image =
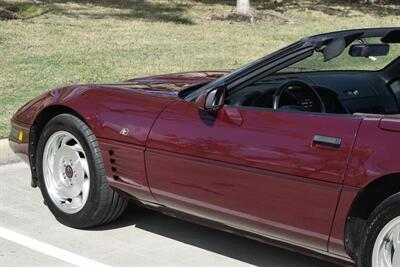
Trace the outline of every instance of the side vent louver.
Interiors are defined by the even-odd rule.
[[[117,173],[118,172],[117,167],[117,162],[115,158],[114,157],[114,152],[113,150],[109,150],[109,156],[111,167],[111,168],[113,175],[113,179],[115,180],[119,180],[120,178]]]

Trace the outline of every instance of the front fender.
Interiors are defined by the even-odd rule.
[[[73,111],[85,120],[97,137],[144,146],[151,127],[158,115],[163,109],[167,105],[172,102],[172,98],[160,96],[150,95],[127,89],[109,86],[93,85],[80,85],[54,89],[45,93],[30,101],[18,110],[11,120],[14,122],[21,123],[25,125],[32,126],[43,113],[50,113],[54,110],[52,107],[64,107]],[[51,114],[45,116],[51,118]]]

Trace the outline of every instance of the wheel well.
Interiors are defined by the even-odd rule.
[[[393,174],[387,175],[370,182],[363,190],[362,189],[355,199],[351,207],[347,220],[345,232],[346,240],[346,249],[353,258],[356,258],[358,253],[358,249],[365,230],[366,224],[369,217],[376,207],[386,199],[391,196],[399,192],[400,192],[400,173]]]
[[[45,108],[37,115],[33,124],[31,128],[30,134],[29,151],[31,165],[32,175],[32,186],[35,187],[39,184],[37,182],[36,165],[36,150],[39,139],[44,128],[48,121],[49,121],[54,117],[58,115],[66,113],[73,115],[77,117],[83,121],[90,127],[86,122],[84,118],[78,113],[72,109],[68,107],[60,105],[54,105]]]

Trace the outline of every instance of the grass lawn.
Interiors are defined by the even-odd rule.
[[[236,68],[306,35],[351,28],[390,26],[400,26],[400,5],[387,5],[378,7],[346,4],[336,4],[332,1],[298,1],[284,0],[279,4],[271,4],[275,1],[251,1],[259,10],[273,7],[284,16],[297,20],[297,24],[283,24],[279,22],[261,22],[251,23],[208,20],[207,15],[214,12],[230,11],[236,1],[186,0],[121,0],[111,1],[92,0],[60,1],[54,0],[39,8],[23,7],[23,12],[34,14],[30,18],[23,20],[0,20],[0,138],[7,137],[9,129],[9,120],[14,112],[28,100],[51,88],[74,83],[91,83],[116,82],[139,76],[191,70]],[[14,0],[0,0],[0,7],[17,6],[27,2]]]

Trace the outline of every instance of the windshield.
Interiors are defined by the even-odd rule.
[[[287,47],[265,56],[210,83],[188,94],[182,94],[187,101],[193,101],[203,92],[219,86],[223,86],[231,93],[242,88],[256,80],[260,80],[269,75],[276,73],[310,72],[333,71],[375,71],[383,69],[400,56],[400,28],[374,28],[372,29],[359,29],[342,31],[323,34],[307,37]],[[367,55],[377,55],[367,57]]]
[[[325,71],[376,71],[384,68],[398,57],[400,56],[400,44],[396,43],[391,43],[389,52],[387,56],[367,57],[352,57],[349,53],[350,45],[362,43],[358,40],[357,40],[345,48],[341,55],[328,61],[324,61],[324,56],[322,52],[316,52],[311,56],[280,71],[285,73],[292,72],[302,72]],[[379,38],[363,38],[363,42],[370,44],[382,44]]]
[[[297,51],[300,49],[304,49],[310,47],[310,45],[300,41],[294,43],[275,52],[267,55],[248,64],[229,73],[214,81],[187,95],[186,96],[185,92],[181,94],[189,100],[192,101],[202,92],[214,87],[219,86],[224,84],[233,78],[237,78],[237,76],[243,75],[250,72],[256,68],[260,67],[274,61],[276,59],[285,55],[293,53],[293,51]]]

